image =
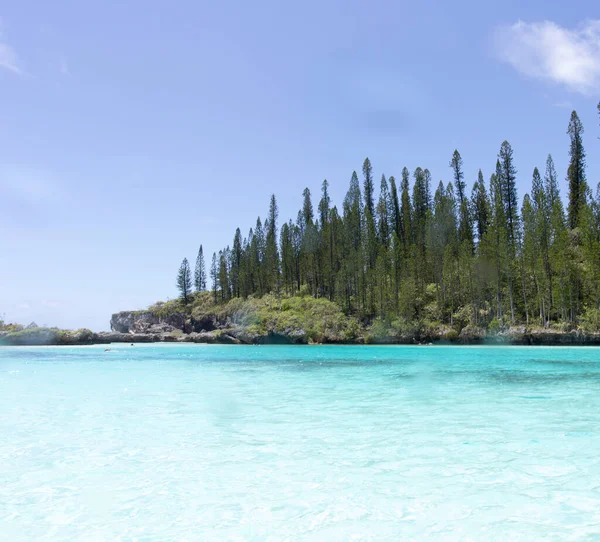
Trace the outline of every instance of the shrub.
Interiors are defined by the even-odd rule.
[[[595,332],[600,331],[600,309],[591,307],[586,307],[585,311],[580,318],[580,326],[584,331],[591,332]]]
[[[490,322],[488,325],[488,331],[490,331],[490,333],[496,333],[500,332],[503,326],[502,325],[501,321],[496,317],[494,317]]]
[[[445,340],[450,341],[454,341],[458,339],[459,335],[459,333],[454,329],[450,329],[445,332],[442,337]]]
[[[368,329],[365,335],[365,342],[370,342],[368,343],[376,342],[387,339],[392,335],[390,332],[390,328],[384,320],[380,318],[376,318]]]
[[[473,314],[473,306],[470,304],[466,304],[455,312],[454,311],[453,317],[453,321],[457,329],[460,330],[468,325],[474,325]]]

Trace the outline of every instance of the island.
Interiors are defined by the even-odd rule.
[[[440,181],[434,192],[428,168],[402,169],[399,179],[382,174],[377,198],[373,167],[368,157],[362,163],[362,185],[355,170],[340,208],[332,204],[328,180],[322,182],[320,199],[315,209],[309,188],[304,189],[297,217],[279,224],[279,207],[274,193],[270,198],[267,216],[258,218],[245,237],[237,227],[230,245],[212,254],[208,274],[201,243],[193,270],[185,257],[176,272],[178,298],[156,303],[144,310],[113,313],[109,332],[73,331],[0,323],[0,345],[50,344],[65,345],[119,342],[178,342],[248,344],[426,344],[437,342],[472,344],[600,344],[600,184],[594,194],[587,181],[582,122],[573,110],[568,126],[570,160],[566,174],[568,196],[566,207],[562,200],[559,179],[552,156],[548,154],[543,171],[533,166],[530,190],[519,203],[514,152],[509,141],[502,142],[488,184],[480,168],[469,196],[461,154],[455,149],[449,162],[452,181]]]

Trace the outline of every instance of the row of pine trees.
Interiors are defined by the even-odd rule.
[[[212,255],[209,272],[210,286],[216,302],[274,293],[278,295],[310,295],[334,300],[346,312],[369,322],[376,318],[432,321],[452,325],[459,321],[485,327],[494,321],[505,324],[524,323],[547,325],[554,322],[575,322],[586,311],[600,309],[600,186],[594,195],[587,185],[582,123],[574,110],[569,123],[568,207],[565,211],[552,155],[548,157],[542,170],[533,168],[530,192],[519,202],[516,184],[517,176],[511,144],[502,142],[493,173],[486,183],[481,169],[469,195],[460,153],[455,150],[449,163],[453,181],[433,187],[429,170],[418,167],[412,174],[404,167],[399,179],[382,175],[377,198],[372,165],[367,157],[362,166],[362,185],[355,171],[341,208],[331,204],[328,181],[322,183],[320,198],[315,210],[309,188],[303,191],[303,203],[295,221],[289,220],[279,228],[276,196],[271,196],[268,217],[251,228],[245,238],[238,227],[232,245]],[[186,303],[193,287],[197,291],[207,290],[208,279],[201,245],[193,275],[186,258],[181,265],[176,283]]]

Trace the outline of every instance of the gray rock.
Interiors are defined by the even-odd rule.
[[[216,337],[214,333],[210,332],[193,332],[186,336],[190,342],[201,343],[205,343],[212,344],[216,342]]]
[[[174,313],[164,316],[160,316],[150,311],[122,311],[112,315],[110,323],[112,332],[140,334],[151,333],[166,333],[178,330],[183,332],[190,331],[189,325],[186,321],[186,315],[182,313]]]
[[[463,343],[470,343],[483,341],[486,337],[486,333],[485,329],[471,325],[466,325],[461,331],[459,335],[459,341]]]

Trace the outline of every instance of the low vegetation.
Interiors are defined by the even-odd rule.
[[[213,296],[207,292],[197,292],[189,295],[187,304],[181,299],[157,303],[149,307],[149,311],[164,319],[175,313],[185,313],[196,330],[210,331],[235,329],[251,335],[296,337],[298,342],[351,342],[361,335],[362,329],[358,320],[352,316],[345,315],[335,303],[325,299],[317,299],[307,295],[284,297],[268,294],[258,298],[251,296],[247,299],[234,298],[224,303],[215,302]]]
[[[34,324],[25,327],[18,324],[6,324],[0,320],[0,344],[13,345],[60,345],[91,344],[96,342],[97,335],[88,329],[68,330],[64,330],[57,328],[40,327]]]
[[[519,342],[531,333],[544,334],[549,342],[572,332],[579,335],[592,334],[600,329],[600,312],[592,309],[586,311],[577,324],[555,323],[549,326],[531,325],[512,326],[506,319],[493,318],[487,326],[476,323],[473,306],[466,305],[456,310],[452,315],[451,324],[444,321],[435,296],[435,284],[427,288],[425,301],[427,308],[422,318],[407,319],[400,316],[392,318],[376,318],[371,321],[363,320],[347,315],[337,303],[321,298],[315,298],[304,292],[292,297],[267,294],[261,297],[234,298],[225,302],[215,301],[211,292],[196,292],[189,295],[187,304],[182,298],[154,304],[147,310],[166,321],[171,315],[185,314],[190,330],[212,332],[217,339],[230,336],[240,336],[249,341],[278,336],[289,342],[310,343],[364,343],[368,344],[442,342],[480,342],[485,340],[514,341]]]

